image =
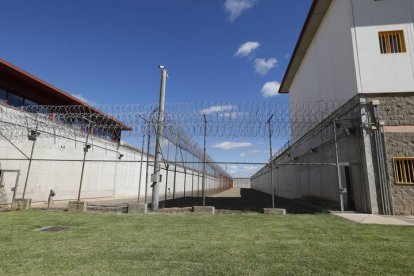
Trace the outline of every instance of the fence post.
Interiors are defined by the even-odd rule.
[[[207,205],[206,204],[206,190],[205,192],[206,184],[206,144],[207,126],[207,120],[205,115],[203,115],[204,121],[204,138],[203,157],[203,171],[202,188],[203,206]]]
[[[335,147],[336,169],[337,167],[337,178],[339,191],[340,197],[340,206],[342,214],[344,212],[344,208],[343,191],[342,185],[339,160],[338,148],[337,133],[336,126],[336,122],[337,121],[333,120],[334,142],[335,146]]]
[[[144,153],[145,137],[146,122],[144,120],[143,129],[143,133],[142,140],[141,151],[140,168],[140,173],[138,189],[138,201],[137,199],[138,204],[140,203],[141,187],[142,178],[143,160]]]
[[[274,200],[275,194],[275,189],[273,179],[273,161],[272,142],[272,120],[274,115],[272,114],[269,119],[267,123],[268,123],[269,133],[269,143],[270,161],[269,165],[270,173],[270,177],[272,193],[272,208],[275,208],[275,198]]]

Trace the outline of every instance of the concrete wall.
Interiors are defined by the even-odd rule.
[[[46,119],[39,125],[40,135],[36,141],[33,153],[33,159],[27,185],[26,198],[31,198],[33,202],[47,200],[50,188],[56,191],[55,200],[77,199],[80,181],[84,145],[86,137],[85,133],[73,131],[68,131],[67,127],[51,122]],[[118,197],[132,197],[138,195],[138,187],[141,182],[140,196],[144,197],[146,182],[146,163],[143,163],[141,176],[141,152],[128,145],[114,143],[91,135],[87,142],[93,147],[87,152],[81,198]],[[0,138],[0,170],[20,170],[20,177],[16,193],[16,198],[22,197],[29,162],[25,156],[30,156],[33,142],[28,140],[26,124],[33,125],[34,119],[29,119],[29,123],[22,112],[5,107],[1,107],[0,126],[1,134],[6,136]],[[177,196],[196,194],[195,189],[201,189],[201,177],[193,178],[192,175],[198,176],[198,172],[189,168],[185,169],[181,166],[177,165],[174,188],[174,164],[170,164],[169,170],[168,187],[171,191],[171,196],[174,189]],[[15,186],[16,173],[5,172],[0,188],[0,204],[10,203],[13,195],[11,188]],[[213,193],[217,188],[226,188],[226,182],[220,178],[208,175],[207,188]],[[160,186],[160,197],[164,198],[166,175],[165,166],[162,170],[163,180]],[[153,159],[150,155],[149,178],[153,171]],[[151,188],[148,188],[148,196],[151,196]],[[143,160],[147,160],[148,156],[144,153]],[[14,133],[13,137],[8,137],[8,133]],[[122,160],[118,159],[119,154],[123,155]],[[29,118],[34,118],[34,115],[28,115]],[[8,124],[14,121],[14,125]],[[197,193],[201,196],[201,192]]]
[[[413,42],[414,32],[413,18],[414,10],[414,0],[397,0],[387,1],[357,0],[345,1],[337,0],[334,2],[348,2],[352,3],[353,23],[352,31],[353,37],[354,54],[356,62],[356,71],[358,78],[358,92],[364,93],[405,92],[410,92],[414,91],[414,46]],[[381,54],[378,33],[382,31],[394,31],[403,29],[407,48],[407,53],[391,54]]]
[[[313,129],[295,143],[273,161],[273,175],[275,191],[275,195],[286,198],[295,199],[305,199],[339,208],[339,187],[337,178],[336,160],[332,120],[329,118]],[[354,106],[356,98],[346,105],[343,109],[334,114],[335,118],[352,120],[340,121],[337,126],[338,138],[338,154],[340,163],[348,163],[351,189],[347,190],[353,199],[353,204],[348,204],[347,194],[345,197],[345,209],[354,209],[361,212],[367,212],[366,185],[363,177],[364,173],[361,156],[361,143],[360,116]],[[272,194],[269,167],[263,167],[251,180],[253,189]],[[341,166],[341,173],[342,187],[346,187],[345,167]],[[352,129],[352,134],[348,136],[345,129]]]
[[[234,178],[233,181],[233,187],[238,188],[250,189],[251,187],[251,182],[249,178]]]
[[[339,119],[337,128],[338,134],[339,162],[349,167],[351,185],[346,188],[345,167],[341,169],[342,187],[349,189],[345,199],[345,208],[351,209],[348,203],[348,196],[352,195],[356,212],[383,213],[382,202],[387,192],[381,188],[378,154],[379,147],[384,147],[386,156],[384,161],[386,167],[385,184],[390,189],[391,205],[394,215],[414,215],[414,184],[397,184],[394,179],[393,157],[414,157],[414,93],[394,93],[358,95],[327,119],[310,131],[274,160],[273,167],[275,194],[281,197],[299,199],[297,198],[309,199],[318,203],[330,203],[337,207],[339,203],[339,194],[336,167],[328,165],[300,165],[300,163],[335,163],[332,118]],[[252,188],[268,193],[272,192],[271,188],[269,168],[265,167],[252,178]],[[380,123],[384,144],[377,144],[375,136],[375,127]],[[378,113],[378,119],[375,118],[373,100],[379,100]],[[353,130],[350,136],[346,134],[346,128]]]
[[[402,93],[400,94],[383,94],[369,95],[372,99],[379,100],[380,104],[378,107],[379,118],[384,124],[383,132],[384,136],[386,155],[386,162],[388,179],[391,192],[394,213],[400,215],[414,215],[414,185],[406,185],[396,184],[394,178],[394,171],[392,161],[392,157],[414,157],[414,93]]]

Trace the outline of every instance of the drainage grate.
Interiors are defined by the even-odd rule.
[[[66,226],[49,226],[42,228],[37,231],[48,232],[56,232],[63,231],[69,227]]]

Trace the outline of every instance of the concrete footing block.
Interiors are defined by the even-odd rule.
[[[14,210],[27,210],[31,208],[31,199],[27,199],[19,198],[14,200],[13,199],[11,209]]]
[[[211,206],[193,206],[193,209],[192,209],[194,213],[198,213],[211,214],[215,214],[215,207]]]
[[[69,201],[68,206],[68,211],[71,212],[86,212],[88,203],[87,201]]]
[[[274,208],[264,208],[263,211],[264,214],[275,215],[285,215],[287,214],[286,209]]]
[[[146,214],[148,210],[148,206],[147,204],[129,203],[128,204],[128,213],[135,214]]]

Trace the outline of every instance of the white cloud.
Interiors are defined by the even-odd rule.
[[[268,82],[263,86],[261,91],[263,96],[266,97],[271,97],[276,96],[278,92],[280,87],[280,83],[276,81],[271,81],[273,82]]]
[[[226,0],[224,4],[224,8],[227,13],[228,13],[230,22],[233,22],[239,17],[247,10],[251,9],[253,6],[257,4],[257,0]]]
[[[73,94],[71,95],[82,101],[86,103],[90,102],[82,95],[84,94],[79,93],[77,94]]]
[[[217,106],[212,106],[208,108],[201,110],[200,113],[203,114],[207,115],[215,113],[230,112],[232,112],[236,107],[232,105],[215,105]]]
[[[255,71],[260,74],[263,75],[267,74],[271,69],[276,68],[278,64],[278,60],[275,58],[263,59],[265,58],[259,58],[254,61]]]
[[[73,96],[83,102],[87,104],[92,106],[96,106],[98,104],[95,102],[89,101],[88,99],[83,96],[83,94],[79,93],[77,94],[70,94]]]
[[[234,119],[238,117],[246,115],[246,112],[241,112],[231,111],[229,112],[224,112],[219,114],[220,117],[226,117],[224,118]]]
[[[207,108],[203,109],[199,111],[200,114],[207,115],[216,114],[220,117],[226,117],[224,118],[234,119],[241,116],[245,115],[247,113],[237,111],[238,107],[234,105],[217,105]]]
[[[267,151],[259,149],[253,149],[249,150],[245,152],[240,153],[239,156],[242,157],[246,157],[257,154],[266,153],[267,153]]]
[[[243,148],[251,147],[252,145],[251,143],[245,142],[223,142],[221,143],[220,143],[213,145],[213,148],[217,149],[228,150]]]
[[[240,45],[240,46],[235,54],[237,56],[245,57],[249,55],[255,51],[259,46],[260,48],[260,43],[258,42],[254,42],[250,41]]]

